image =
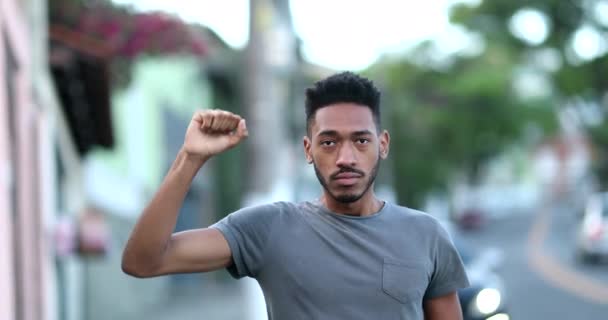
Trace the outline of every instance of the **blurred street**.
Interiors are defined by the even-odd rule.
[[[608,310],[608,271],[608,264],[583,264],[575,259],[575,234],[579,218],[575,209],[563,204],[555,203],[535,212],[518,212],[507,218],[496,221],[477,231],[463,232],[459,234],[475,248],[496,247],[504,250],[504,262],[499,271],[504,278],[508,307],[512,314],[512,318],[521,320],[542,319],[604,319]],[[533,241],[542,240],[541,250],[537,251],[533,250]],[[546,223],[548,228],[538,236],[539,225]]]
[[[171,298],[148,309],[145,313],[141,315],[141,319],[160,320],[176,319],[183,320],[216,319],[219,320],[233,320],[248,319],[245,310],[243,293],[241,287],[238,283],[232,282],[233,285],[194,288],[190,287],[173,293]]]
[[[264,301],[253,279],[235,281],[224,269],[206,273],[168,275],[142,279],[123,264],[126,243],[184,149],[185,133],[195,114],[210,109],[228,110],[247,121],[248,138],[233,149],[216,155],[197,171],[171,221],[162,241],[144,241],[166,254],[175,232],[206,228],[242,208],[280,201],[294,202],[317,199],[324,191],[317,164],[304,156],[301,144],[316,116],[308,114],[308,89],[321,79],[348,70],[370,79],[381,93],[382,113],[374,114],[376,128],[390,131],[390,150],[372,183],[379,199],[424,211],[437,218],[464,245],[463,258],[472,286],[458,291],[465,320],[608,319],[608,80],[608,0],[565,0],[495,1],[447,0],[421,2],[377,0],[369,1],[228,0],[219,1],[85,0],[0,0],[0,320],[195,320],[265,320]],[[154,264],[135,262],[153,270]]]

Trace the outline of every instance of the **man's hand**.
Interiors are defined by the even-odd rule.
[[[183,149],[188,155],[199,157],[203,159],[209,158],[233,147],[248,136],[245,120],[233,113],[221,110],[207,110],[203,111],[197,111],[193,116],[186,133]]]

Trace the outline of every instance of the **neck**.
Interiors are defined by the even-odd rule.
[[[372,215],[380,211],[384,204],[384,202],[378,199],[371,189],[357,201],[348,203],[339,202],[326,192],[324,192],[320,199],[321,203],[328,209],[333,212],[346,215],[355,216],[367,216]]]

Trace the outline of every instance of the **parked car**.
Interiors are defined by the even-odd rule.
[[[608,257],[608,192],[594,193],[588,198],[583,215],[578,228],[576,247],[576,253],[579,260],[583,262],[598,262],[602,259]]]

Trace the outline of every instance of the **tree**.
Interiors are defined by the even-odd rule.
[[[608,188],[608,151],[608,128],[605,124],[606,106],[606,92],[608,88],[608,79],[605,75],[608,71],[608,42],[605,35],[608,30],[608,2],[604,0],[574,0],[570,1],[552,0],[519,0],[517,1],[484,1],[477,8],[459,4],[452,12],[452,21],[484,35],[484,37],[494,39],[512,48],[516,54],[517,61],[524,63],[529,60],[532,53],[547,49],[555,51],[562,64],[554,72],[549,74],[555,94],[562,104],[577,99],[603,106],[598,114],[599,119],[595,119],[590,123],[581,123],[595,150],[593,173],[598,179],[602,189]],[[513,22],[513,18],[524,12],[534,12],[545,21],[545,25],[548,31],[545,38],[532,43],[524,37],[518,37],[508,30],[509,24]]]
[[[200,26],[193,24],[187,24],[178,18],[161,12],[141,13],[134,12],[130,7],[115,5],[111,1],[103,0],[84,1],[63,0],[49,2],[50,28],[51,35],[58,34],[63,38],[82,42],[89,47],[101,49],[111,62],[112,86],[127,86],[130,80],[131,68],[137,58],[142,56],[187,55],[202,59],[208,58],[211,47],[215,44],[209,35],[210,31]]]
[[[517,51],[501,42],[487,41],[486,48],[481,55],[475,57],[453,56],[448,65],[440,68],[433,64],[416,64],[416,57],[432,55],[432,44],[424,43],[397,61],[382,62],[368,71],[376,78],[380,78],[386,94],[385,104],[390,105],[389,126],[392,130],[393,144],[399,146],[393,150],[396,192],[399,201],[412,206],[420,206],[430,191],[446,189],[457,174],[463,173],[470,185],[478,185],[481,181],[484,165],[511,144],[522,141],[529,127],[536,127],[547,132],[555,127],[555,118],[550,107],[552,100],[547,98],[520,98],[512,88],[517,68]]]

